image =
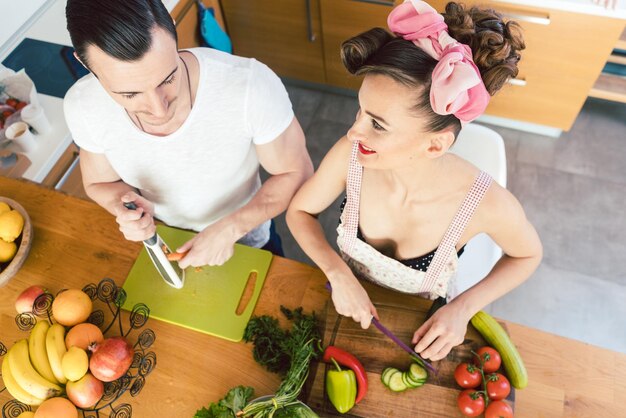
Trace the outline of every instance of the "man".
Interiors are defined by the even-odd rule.
[[[155,232],[154,217],[172,226],[199,231],[198,235],[177,250],[186,254],[179,262],[180,267],[222,264],[232,256],[235,242],[269,249],[281,255],[280,240],[270,228],[270,220],[285,210],[297,189],[313,173],[312,164],[306,149],[303,132],[293,113],[287,93],[279,78],[266,66],[254,60],[230,55],[206,48],[178,51],[174,22],[160,0],[68,0],[66,9],[67,25],[77,57],[91,73],[80,80],[68,91],[64,103],[66,119],[74,140],[81,147],[80,160],[85,190],[91,198],[115,216],[126,239],[137,241],[150,237]],[[258,172],[259,164],[272,176],[262,186]],[[138,210],[126,210],[124,202],[134,202]]]

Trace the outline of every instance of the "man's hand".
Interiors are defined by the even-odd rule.
[[[122,196],[119,205],[115,206],[116,221],[119,225],[119,229],[123,233],[125,238],[130,241],[142,241],[151,237],[155,234],[156,228],[154,222],[154,206],[151,202],[134,192],[128,192]],[[134,210],[128,209],[123,204],[133,202],[138,208]]]
[[[234,252],[234,244],[240,237],[236,236],[233,225],[222,220],[207,227],[175,251],[178,253],[187,253],[179,262],[179,266],[182,270],[189,266],[197,267],[207,265],[214,266],[223,264],[231,258]]]

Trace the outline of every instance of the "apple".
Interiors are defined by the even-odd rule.
[[[20,314],[30,312],[32,312],[34,303],[37,297],[46,292],[44,288],[38,285],[34,285],[24,290],[16,300],[15,305],[16,311]]]
[[[102,398],[104,391],[104,384],[90,373],[88,373],[77,381],[73,382],[69,381],[66,386],[66,392],[69,399],[76,406],[80,408],[87,409],[91,408]]]

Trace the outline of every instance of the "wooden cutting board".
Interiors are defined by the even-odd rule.
[[[335,345],[355,355],[363,364],[368,374],[368,392],[365,398],[346,414],[338,414],[324,393],[324,376],[330,366],[322,364],[312,370],[313,380],[305,402],[322,416],[365,417],[369,418],[386,417],[463,417],[457,407],[457,397],[461,390],[454,380],[454,370],[458,364],[471,358],[471,350],[476,350],[486,343],[473,327],[469,325],[464,343],[454,348],[446,359],[433,364],[439,371],[439,379],[435,380],[431,376],[424,386],[398,393],[389,390],[381,383],[381,374],[385,367],[393,366],[401,370],[407,370],[411,362],[409,356],[373,326],[364,331],[353,320],[338,315],[330,302],[326,314],[324,337],[324,345]],[[397,304],[390,296],[382,303],[374,301],[378,311],[381,322],[406,343],[410,343],[413,333],[424,321],[426,312],[410,308],[416,304]],[[507,401],[514,408],[515,390],[513,389]],[[410,297],[402,295],[403,299],[410,301]]]

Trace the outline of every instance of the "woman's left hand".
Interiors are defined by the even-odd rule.
[[[420,354],[423,358],[435,361],[440,360],[446,357],[453,347],[462,343],[464,339],[470,317],[459,309],[453,302],[442,307],[434,313],[432,317],[422,324],[414,334],[412,341],[415,345],[415,351]]]

